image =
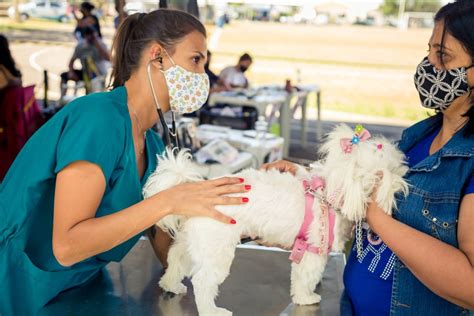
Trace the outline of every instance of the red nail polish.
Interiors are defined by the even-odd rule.
[[[247,197],[243,197],[245,198],[242,198],[242,201],[245,203],[249,202],[249,199]]]
[[[245,185],[245,190],[250,190],[251,189],[251,185]]]
[[[236,221],[233,219],[231,219],[230,223],[232,224],[236,224]]]
[[[243,178],[239,178],[240,183],[243,183],[244,181],[244,179]]]

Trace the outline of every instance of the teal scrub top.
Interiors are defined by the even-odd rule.
[[[96,213],[96,217],[106,216],[135,204],[143,199],[142,188],[147,178],[156,167],[157,161],[156,156],[164,151],[163,140],[151,129],[146,134],[146,150],[148,165],[143,178],[139,178],[134,150],[130,118],[127,105],[127,93],[125,87],[119,87],[110,92],[98,93],[76,99],[61,110],[31,137],[17,157],[0,186],[0,316],[21,315],[33,315],[49,301],[63,291],[81,285],[91,279],[110,261],[120,261],[140,238],[140,234],[108,251],[100,254],[69,267],[62,267],[54,257],[52,249],[52,236],[55,182],[57,173],[75,161],[88,161],[97,165],[101,168],[106,180],[106,187],[104,195]],[[88,236],[93,239],[100,236]]]

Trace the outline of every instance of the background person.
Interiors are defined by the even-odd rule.
[[[219,77],[223,84],[232,88],[248,88],[249,82],[245,74],[245,73],[249,68],[253,62],[252,58],[249,54],[245,53],[239,59],[238,63],[234,66],[230,66],[225,68],[220,72]]]
[[[18,69],[11,53],[9,46],[8,39],[4,35],[0,34],[0,89],[3,89],[9,86],[21,86],[22,83],[21,78],[22,77],[21,73]]]
[[[61,93],[60,98],[61,101],[66,94],[67,90],[67,81],[82,81],[86,79],[90,81],[92,79],[99,76],[104,77],[106,76],[110,65],[110,54],[107,47],[100,38],[96,36],[94,30],[89,27],[84,30],[84,41],[78,43],[71,58],[68,66],[69,70],[60,75],[61,79],[60,88]],[[80,60],[81,64],[81,69],[75,69],[74,64],[76,60]]]
[[[80,41],[84,40],[85,36],[84,31],[89,28],[92,28],[98,37],[102,38],[100,23],[98,18],[93,12],[95,7],[92,3],[88,2],[83,2],[80,6],[80,11],[82,15],[81,17],[78,17],[74,8],[72,12],[75,19],[76,19],[77,25],[74,31],[76,38]]]

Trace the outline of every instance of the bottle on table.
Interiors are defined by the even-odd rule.
[[[265,116],[261,115],[258,118],[258,119],[255,124],[256,135],[256,139],[263,145],[263,144],[265,141],[266,135],[268,128],[268,124],[266,120]]]

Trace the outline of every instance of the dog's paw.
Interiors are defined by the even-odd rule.
[[[199,313],[200,316],[232,316],[232,312],[226,309],[217,307],[211,311],[207,312]]]
[[[292,297],[292,300],[294,304],[301,305],[311,305],[319,303],[321,300],[321,296],[315,293],[314,293],[310,295],[296,295]]]
[[[159,285],[164,291],[173,293],[178,295],[181,294],[186,294],[187,292],[187,287],[183,284],[180,282],[177,284],[170,286],[172,285],[170,285],[162,279],[159,283]]]

